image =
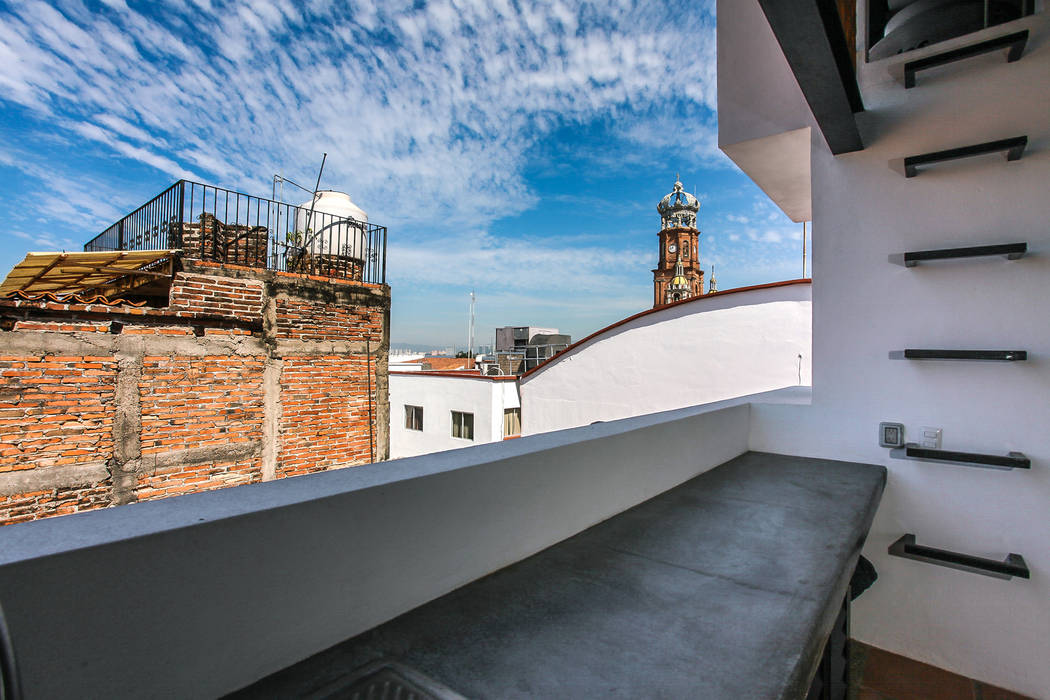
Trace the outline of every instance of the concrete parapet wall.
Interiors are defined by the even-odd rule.
[[[745,399],[417,457],[151,502],[0,528],[0,593],[29,697],[212,697],[223,695],[564,539],[747,451],[750,407]]]

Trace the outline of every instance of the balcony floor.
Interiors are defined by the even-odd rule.
[[[1034,700],[1026,696],[950,672],[946,670],[860,643],[855,640],[851,642],[851,687],[850,700]]]
[[[537,554],[476,581],[248,687],[231,697],[348,697],[361,668],[392,661],[468,697],[791,697],[804,695],[882,494],[886,471],[879,466],[749,452]]]

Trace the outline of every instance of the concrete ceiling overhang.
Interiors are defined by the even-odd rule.
[[[855,112],[863,111],[863,104],[844,34],[833,0],[759,0],[760,5],[831,152],[836,155],[861,150],[863,145],[854,116]]]
[[[811,127],[804,128],[721,146],[721,150],[757,184],[784,212],[793,222],[812,221],[810,160],[811,156]]]

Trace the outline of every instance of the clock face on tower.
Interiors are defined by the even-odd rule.
[[[673,254],[677,251],[677,247],[676,244],[672,243],[668,245],[668,251]]]

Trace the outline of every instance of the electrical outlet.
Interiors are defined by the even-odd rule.
[[[938,427],[929,427],[925,426],[920,429],[920,443],[922,447],[934,449],[940,449],[942,446],[942,429]]]
[[[886,422],[879,423],[879,445],[883,447],[897,448],[904,446],[904,425],[900,423]]]

